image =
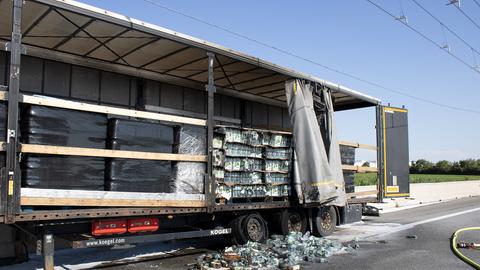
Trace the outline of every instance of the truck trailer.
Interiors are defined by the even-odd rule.
[[[45,269],[53,269],[54,241],[61,239],[62,247],[89,248],[148,242],[226,235],[237,243],[265,240],[270,232],[309,231],[321,236],[330,235],[337,225],[360,220],[366,203],[380,202],[386,197],[409,197],[408,132],[407,109],[382,105],[380,100],[337,84],[196,38],[141,21],[74,1],[46,0],[2,0],[0,6],[0,130],[5,138],[1,144],[0,197],[0,257],[20,260],[33,249],[44,256]],[[375,108],[376,146],[336,140],[333,112],[366,108]],[[355,192],[353,182],[354,173],[377,173],[377,188],[371,191]],[[354,166],[354,152],[357,147],[377,152],[377,168]]]

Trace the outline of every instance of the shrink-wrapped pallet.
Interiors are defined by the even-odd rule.
[[[206,171],[206,164],[199,162],[181,162],[176,162],[174,166],[173,180],[170,185],[170,192],[178,193],[197,194],[204,194],[204,182]],[[190,126],[185,125],[176,130],[176,153],[180,154],[201,155],[206,155],[206,129],[202,127]]]
[[[106,174],[106,190],[115,191],[148,192],[169,192],[169,187],[172,180],[172,161],[112,158],[107,161]],[[118,150],[165,153],[172,153],[174,142],[174,127],[154,122],[138,121],[113,118],[109,120],[108,139],[109,149]]]
[[[355,161],[355,154],[356,148],[350,146],[340,145],[340,152],[342,164],[347,165],[354,165]],[[347,171],[345,170],[344,169],[343,174],[345,185],[346,193],[353,193],[355,190],[354,180],[355,176],[355,172],[351,171]]]
[[[32,105],[22,109],[20,129],[22,143],[61,146],[94,148],[105,149],[107,129],[107,116],[100,114]],[[22,183],[23,187],[41,188],[91,190],[104,190],[104,181],[105,159],[96,157],[65,156],[37,154],[24,154],[21,159]]]

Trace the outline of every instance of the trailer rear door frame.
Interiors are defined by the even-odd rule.
[[[398,108],[378,105],[377,108],[377,144],[379,148],[377,155],[379,161],[378,166],[379,167],[378,176],[379,198],[380,202],[386,197],[410,197],[409,165],[408,144],[408,110],[404,108]]]

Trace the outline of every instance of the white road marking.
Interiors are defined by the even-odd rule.
[[[480,211],[480,207],[476,208],[475,208],[454,213],[445,215],[438,217],[433,218],[421,221],[414,222],[409,224],[407,224],[404,226],[409,225],[414,226],[421,225],[423,224],[432,222],[449,218],[465,214],[477,211]]]
[[[391,234],[399,232],[410,229],[416,226],[425,224],[466,214],[478,211],[480,211],[480,207],[475,208],[453,213],[406,224],[390,223],[377,223],[359,222],[340,226],[338,232],[328,238],[336,239],[340,241],[345,242],[357,239],[361,241],[364,240],[370,240],[387,236]]]
[[[473,212],[480,211],[480,207],[476,208],[453,213],[437,217],[419,221],[399,226],[394,229],[394,230],[386,232],[376,236],[385,236],[394,233],[410,229],[416,226],[425,224],[437,221],[442,220],[461,215],[467,214]]]

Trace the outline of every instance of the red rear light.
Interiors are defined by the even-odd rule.
[[[107,235],[118,234],[122,234],[127,232],[127,221],[124,219],[120,220],[103,220],[93,221],[92,224],[92,235],[96,236]]]
[[[128,232],[133,233],[144,232],[148,232],[157,231],[159,228],[159,222],[158,218],[137,218],[133,219],[128,219]]]

